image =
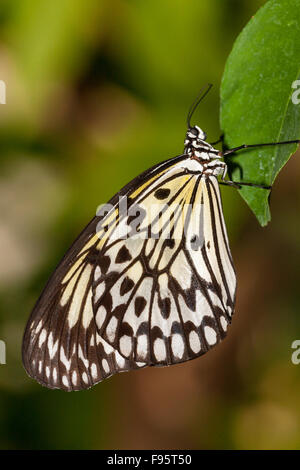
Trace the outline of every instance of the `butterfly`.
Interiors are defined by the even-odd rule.
[[[199,357],[216,345],[225,337],[234,312],[236,293],[236,277],[223,215],[219,184],[238,187],[246,185],[268,189],[270,187],[225,179],[227,166],[223,158],[238,150],[257,145],[245,145],[221,152],[208,143],[204,131],[190,122],[195,109],[209,90],[210,85],[190,109],[183,153],[154,166],[135,178],[101,208],[72,245],[50,278],[31,314],[24,333],[22,353],[24,366],[28,374],[44,386],[69,391],[86,389],[116,373],[149,366],[169,366]],[[261,144],[274,145],[279,143]]]

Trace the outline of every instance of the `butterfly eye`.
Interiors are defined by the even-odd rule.
[[[195,127],[190,129],[189,128],[189,132],[192,134],[196,137],[198,136],[198,132],[196,128]]]
[[[195,138],[196,140],[199,136],[199,133],[197,128],[195,127],[191,127],[193,128],[189,128],[187,132],[187,137],[194,140]]]

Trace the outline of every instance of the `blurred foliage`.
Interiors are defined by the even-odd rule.
[[[296,91],[291,85],[299,78],[300,36],[300,5],[298,0],[271,0],[259,10],[244,29],[236,41],[226,64],[221,87],[221,124],[228,147],[232,148],[245,144],[295,140],[300,138],[300,108],[293,103],[292,94]],[[237,181],[244,181],[259,184],[272,185],[279,172],[292,154],[296,151],[297,144],[272,147],[262,147],[244,150],[234,156],[229,162],[234,164],[233,179]],[[268,201],[269,191],[262,191],[249,187],[243,187],[240,192],[264,227],[271,219]]]
[[[64,0],[48,2],[33,0],[6,0],[0,5],[0,78],[7,84],[7,105],[0,105],[0,240],[1,252],[0,275],[0,338],[7,344],[7,365],[0,365],[0,447],[12,449],[151,448],[290,448],[299,446],[300,388],[299,368],[291,363],[291,344],[300,334],[299,305],[299,159],[296,155],[283,170],[272,192],[273,223],[263,231],[236,191],[230,188],[222,189],[225,214],[239,281],[236,314],[227,339],[202,359],[169,368],[150,368],[113,377],[88,391],[73,393],[47,390],[27,377],[21,363],[21,340],[27,318],[47,279],[62,255],[101,203],[105,202],[125,184],[144,169],[182,151],[187,110],[202,86],[209,81],[216,85],[193,118],[207,131],[210,142],[218,138],[219,87],[226,59],[239,32],[264,2],[259,0],[148,0]]]

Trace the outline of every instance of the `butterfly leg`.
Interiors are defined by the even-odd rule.
[[[227,157],[227,156],[232,154],[235,152],[243,149],[260,147],[267,146],[283,145],[290,144],[300,143],[300,142],[299,138],[298,140],[284,141],[267,143],[257,144],[244,144],[240,146],[220,152],[219,151],[219,156]],[[220,184],[231,186],[235,187],[239,189],[242,187],[240,186],[246,186],[255,187],[263,189],[271,189],[272,187],[273,186],[265,185],[261,185],[252,183],[228,181],[224,181],[224,179],[225,174],[223,174],[223,178],[222,176],[223,181],[220,181]]]
[[[217,141],[213,142],[212,142],[209,144],[213,146],[215,145],[221,142],[222,142],[222,146],[223,148],[224,140],[224,134],[222,134]]]
[[[219,181],[220,184],[229,186],[234,187],[238,189],[241,189],[242,186],[247,186],[254,187],[262,189],[266,189],[268,190],[272,189],[272,186],[266,185],[262,185],[253,183],[230,181],[231,180],[228,180],[224,181]]]
[[[284,141],[267,143],[257,144],[244,144],[240,146],[230,149],[223,151],[225,152],[220,152],[221,156],[227,156],[235,152],[243,149],[260,147],[267,146],[283,145],[290,144],[300,143],[300,142],[299,138],[298,140]]]

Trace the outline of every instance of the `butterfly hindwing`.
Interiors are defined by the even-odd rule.
[[[199,172],[188,171],[183,161],[159,175],[144,189],[135,191],[131,209],[143,214],[140,221],[138,233],[130,230],[128,217],[121,218],[118,225],[119,233],[129,233],[127,238],[118,238],[113,229],[103,245],[93,285],[93,297],[94,311],[99,334],[125,358],[151,365],[166,365],[189,360],[204,353],[224,337],[233,312],[235,297],[236,281],[223,218],[218,182],[215,176],[205,177]]]

